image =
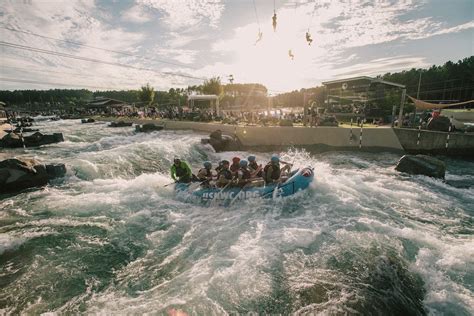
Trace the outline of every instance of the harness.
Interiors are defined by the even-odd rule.
[[[230,180],[232,180],[232,175],[230,171],[231,170],[226,169],[222,169],[219,173],[219,176],[223,175],[225,179]]]
[[[245,168],[246,169],[242,168],[241,170],[242,174],[242,179],[245,180],[249,179],[251,178],[251,174],[249,170]]]
[[[277,165],[275,165],[270,162],[264,167],[265,177],[267,174],[267,172],[270,167],[272,167],[272,172],[270,178],[273,180],[278,180],[280,177],[280,168],[279,164]]]
[[[230,170],[233,172],[235,172],[239,170],[240,169],[240,165],[238,164],[233,164],[230,166]]]
[[[177,177],[182,177],[186,175],[187,173],[186,169],[182,167],[181,162],[179,166],[175,166],[176,174]]]

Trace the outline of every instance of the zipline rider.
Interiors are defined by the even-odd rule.
[[[191,182],[192,176],[192,172],[189,166],[186,162],[182,161],[178,158],[174,158],[174,164],[172,165],[170,170],[172,179],[179,183],[187,183]]]

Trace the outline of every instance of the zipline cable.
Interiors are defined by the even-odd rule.
[[[179,63],[172,62],[166,61],[159,59],[142,56],[123,51],[114,50],[88,45],[73,41],[60,39],[52,37],[42,35],[31,32],[3,26],[0,26],[0,28],[10,31],[29,35],[38,37],[57,41],[74,45],[79,46],[100,50],[128,56],[141,58],[152,61],[156,61],[160,63],[168,64],[188,68],[195,69],[197,68],[191,66]]]
[[[129,65],[101,60],[80,56],[64,53],[57,52],[18,44],[0,41],[0,45],[3,46],[29,51],[52,55],[60,57],[78,60],[109,65],[139,70],[155,72],[156,73],[169,76],[175,76],[199,80],[206,80],[206,78],[197,77],[184,74],[169,72],[164,72],[158,71],[154,69],[149,68],[139,67]]]

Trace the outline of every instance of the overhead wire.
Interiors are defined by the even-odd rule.
[[[15,78],[4,78],[0,77],[0,81],[10,82],[21,83],[26,83],[42,85],[58,86],[75,87],[81,87],[95,89],[97,89],[116,90],[116,88],[108,87],[97,86],[78,84],[79,85],[68,84],[56,82],[52,82],[40,81],[23,79]]]
[[[257,9],[255,0],[253,0],[253,2],[254,10],[258,27],[258,31],[257,40],[256,40],[254,45],[255,45],[262,40],[263,34],[261,30],[260,22],[259,21]]]
[[[4,42],[6,41],[0,41],[0,45],[3,46],[19,49],[29,51],[52,55],[60,57],[90,62],[116,66],[138,70],[154,72],[162,75],[183,77],[186,78],[200,80],[206,80],[206,78],[199,77],[183,74],[165,71],[158,71],[154,69],[149,68],[139,67],[128,65],[115,62],[106,61],[92,58],[80,56],[64,53],[47,50],[18,44],[14,43]]]
[[[121,77],[109,76],[106,76],[108,77],[93,75],[89,75],[81,73],[76,73],[60,71],[49,70],[45,69],[31,68],[32,67],[24,68],[20,67],[6,66],[2,65],[0,68],[4,68],[18,70],[29,72],[46,73],[61,74],[79,77],[86,78],[96,78],[109,79],[126,80],[130,78]]]
[[[312,25],[312,21],[317,7],[317,3],[316,0],[314,0],[314,7],[311,15],[309,24],[308,28],[308,32],[309,34]]]
[[[147,57],[123,51],[109,49],[85,44],[69,40],[60,39],[39,34],[31,32],[3,26],[0,26],[0,29],[4,29],[10,31],[29,35],[38,37],[57,41],[74,45],[79,46],[110,52],[123,55],[132,57],[136,57],[171,65],[183,67],[188,68],[197,69],[188,65],[174,62],[167,61],[159,59]]]

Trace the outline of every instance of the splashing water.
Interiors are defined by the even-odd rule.
[[[474,162],[448,160],[447,182],[420,176],[405,176],[394,171],[393,167],[399,156],[392,154],[347,153],[336,152],[317,154],[301,150],[290,150],[282,153],[282,158],[299,166],[313,165],[316,175],[311,189],[283,199],[248,201],[228,207],[204,207],[175,200],[172,188],[162,186],[169,183],[168,170],[174,156],[182,157],[197,169],[203,160],[217,161],[237,155],[248,156],[248,152],[215,154],[211,148],[201,145],[197,133],[164,131],[150,134],[134,134],[131,128],[109,128],[102,124],[82,125],[74,121],[40,122],[43,132],[61,131],[65,133],[66,142],[35,149],[4,150],[3,155],[32,156],[47,162],[65,162],[69,168],[67,177],[41,190],[33,190],[0,199],[0,313],[84,312],[131,313],[183,311],[189,314],[259,313],[404,314],[441,314],[468,315],[474,313],[474,249],[472,220],[474,207]],[[270,157],[271,153],[259,153],[256,158],[262,163]]]

